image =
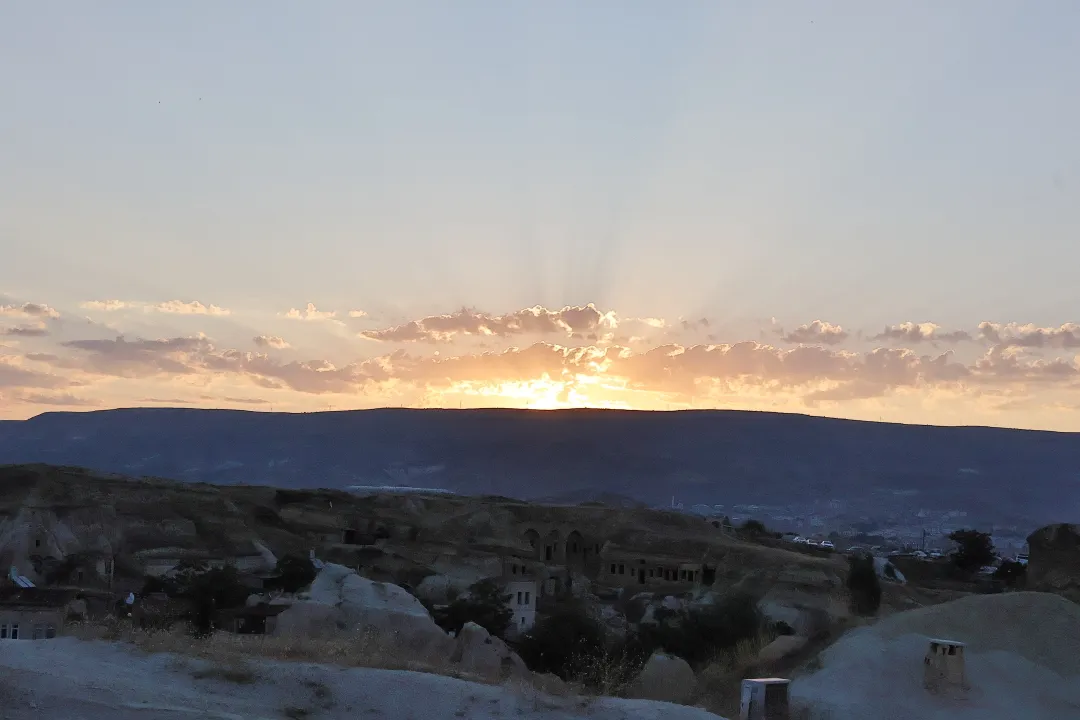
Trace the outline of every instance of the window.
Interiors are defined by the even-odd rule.
[[[524,596],[525,604],[525,605],[529,605],[530,603],[530,592],[526,591]]]
[[[649,578],[653,578],[654,576],[654,570],[650,569],[648,572],[648,576]]]
[[[512,567],[512,574],[517,574],[518,572],[518,566],[517,564],[513,564]]]
[[[616,575],[616,564],[612,563],[610,567],[610,573],[614,575],[615,573]]]
[[[526,624],[526,619],[523,615],[520,619],[520,624],[522,628],[524,628]]]
[[[0,639],[8,639],[8,624],[0,624]]]
[[[19,626],[17,623],[13,623],[10,628],[10,639],[16,640],[19,639]]]
[[[36,548],[40,548],[41,544],[41,542],[40,538],[36,538],[38,539],[35,539],[35,546]]]
[[[517,602],[518,606],[523,604],[522,599],[523,601],[523,594],[520,590],[517,593]]]
[[[623,564],[619,564],[619,573],[620,575],[625,574],[625,568]]]

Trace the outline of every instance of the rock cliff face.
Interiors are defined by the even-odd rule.
[[[1074,601],[1080,603],[1080,527],[1069,524],[1054,524],[1039,529],[1028,537],[1029,557],[1027,573],[1027,589],[1057,593]]]

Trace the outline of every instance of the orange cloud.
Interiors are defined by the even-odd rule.
[[[785,342],[799,344],[821,344],[830,345],[839,344],[848,339],[849,335],[842,327],[819,320],[816,320],[809,324],[803,325],[788,333],[781,332],[781,339]]]
[[[254,344],[260,347],[267,347],[277,349],[287,349],[291,347],[290,343],[279,336],[261,335],[253,338]]]
[[[37,319],[45,318],[48,319],[55,319],[60,317],[60,312],[47,305],[27,302],[22,304],[16,304],[0,305],[0,317],[24,318]]]
[[[336,311],[319,311],[313,303],[308,303],[303,310],[293,308],[283,313],[283,317],[296,320],[319,321],[333,320],[336,315]]]
[[[602,313],[593,304],[583,306],[567,306],[559,310],[550,310],[537,306],[502,315],[494,315],[465,308],[450,314],[431,316],[386,329],[361,332],[360,336],[373,340],[398,343],[452,341],[457,335],[504,338],[516,335],[543,335],[556,334],[593,340],[599,339],[599,333],[613,330],[619,325],[614,313]]]

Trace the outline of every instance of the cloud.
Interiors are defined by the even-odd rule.
[[[261,335],[253,338],[254,344],[260,347],[266,347],[276,349],[287,349],[291,347],[290,343],[279,336]]]
[[[81,303],[80,307],[87,310],[103,312],[114,312],[124,310],[134,310],[141,309],[145,312],[154,312],[168,314],[187,315],[222,316],[230,315],[232,311],[213,304],[205,305],[198,301],[171,300],[155,303],[150,303],[135,301],[125,301],[114,299],[108,299],[97,301],[88,301]]]
[[[1056,328],[1040,327],[1030,324],[981,322],[978,327],[979,337],[988,342],[1006,346],[1033,348],[1059,348],[1063,349],[1080,348],[1080,323],[1066,323]]]
[[[849,337],[849,333],[843,330],[840,326],[819,320],[816,320],[809,324],[803,325],[788,333],[778,331],[783,341],[787,343],[800,344],[818,344],[833,345],[842,343]]]
[[[74,383],[67,379],[53,374],[40,372],[23,366],[19,358],[15,356],[0,356],[0,387],[17,388],[52,389],[70,386]]]
[[[313,321],[322,321],[335,319],[336,311],[319,311],[313,303],[307,303],[304,309],[300,310],[293,308],[283,313],[283,317],[290,319]]]
[[[584,306],[567,306],[559,310],[550,310],[537,306],[501,315],[494,315],[466,308],[450,314],[430,316],[390,328],[361,332],[361,336],[371,340],[402,343],[421,342],[449,342],[459,335],[479,337],[507,337],[519,335],[542,335],[557,334],[575,338],[598,339],[598,333],[614,330],[619,324],[614,313],[603,313],[591,304]]]
[[[959,331],[943,332],[940,326],[930,322],[921,323],[906,322],[895,325],[886,326],[883,331],[869,339],[876,341],[895,341],[916,344],[924,342],[937,342],[954,343],[972,340],[971,334],[965,331]]]
[[[21,402],[28,404],[60,406],[67,407],[96,407],[101,405],[101,401],[97,399],[78,397],[69,393],[48,394],[38,393],[24,393],[17,396]]]
[[[45,326],[41,325],[33,326],[26,325],[9,328],[0,332],[1,335],[16,337],[42,337],[47,336],[51,333]]]
[[[113,312],[134,307],[137,304],[114,299],[108,299],[99,301],[87,301],[80,304],[81,308],[92,311]]]
[[[259,405],[267,404],[270,402],[264,399],[256,398],[223,397],[223,401],[230,403],[242,404]]]
[[[154,340],[139,339],[130,341],[121,336],[113,340],[81,340],[62,343],[63,347],[81,352],[69,362],[61,358],[49,362],[61,367],[77,368],[86,372],[125,378],[144,377],[159,374],[183,375],[197,372],[199,365],[197,358],[203,353],[211,352],[212,347],[206,337],[201,334],[197,336]]]
[[[361,318],[368,317],[368,313],[366,311],[358,309],[348,311],[348,316],[351,318]]]
[[[173,314],[198,315],[223,316],[231,314],[231,311],[212,304],[208,305],[204,305],[197,301],[186,302],[178,300],[171,300],[147,306],[148,310],[164,313]]]
[[[0,316],[17,318],[48,319],[55,319],[60,317],[60,313],[47,305],[26,302],[20,305],[16,304],[0,305]]]

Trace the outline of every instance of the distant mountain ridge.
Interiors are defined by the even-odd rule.
[[[929,507],[960,507],[1021,513],[1038,520],[1072,520],[1080,517],[1080,434],[973,427],[911,426],[770,413],[735,411],[640,412],[597,410],[536,411],[387,409],[299,414],[218,410],[138,408],[76,413],[48,413],[23,421],[0,422],[0,463],[45,463],[82,466],[101,471],[223,484],[247,483],[296,488],[337,487],[358,484],[419,486],[530,499],[615,493],[652,504],[667,504],[673,495],[684,503],[755,503],[867,498],[878,492],[912,496]]]

